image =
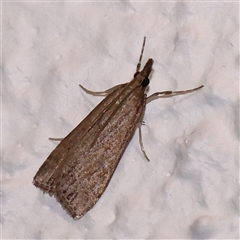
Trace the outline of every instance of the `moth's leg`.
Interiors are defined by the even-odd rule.
[[[111,88],[104,91],[99,92],[95,92],[87,89],[81,85],[79,85],[85,92],[94,96],[103,96],[105,97],[112,92],[122,85],[123,85],[125,84],[120,84],[118,85],[117,85]],[[140,56],[139,59],[136,69],[136,74],[135,72],[134,77],[138,74],[141,67],[141,62],[142,58],[145,45],[146,37],[144,37],[143,43]]]
[[[79,85],[86,93],[96,96],[106,96],[112,92],[116,89],[126,84],[120,84],[118,85],[117,85],[111,88],[106,90],[107,91],[99,92],[94,92],[85,88],[81,85]],[[49,138],[49,140],[56,141],[61,141],[65,138]]]
[[[179,91],[169,91],[157,92],[151,95],[147,98],[146,103],[148,103],[156,99],[161,98],[166,98],[174,96],[179,95],[187,94],[198,90],[202,88],[203,87],[205,86],[203,85],[200,86],[196,88],[187,90]]]
[[[61,141],[65,138],[49,138],[49,140],[56,141]]]
[[[117,85],[111,88],[101,92],[95,92],[87,89],[81,85],[79,85],[85,92],[94,96],[106,96],[112,92],[116,89],[120,87],[121,85],[125,85],[124,84],[120,84],[118,85]]]
[[[144,149],[142,138],[142,134],[141,129],[142,124],[139,124],[138,128],[139,132],[139,141],[141,149],[142,152],[145,158],[149,161],[150,161],[150,160],[147,155]]]

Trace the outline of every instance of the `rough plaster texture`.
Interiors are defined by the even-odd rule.
[[[239,173],[238,153],[239,135],[239,83],[238,79],[239,25],[238,18],[239,12],[238,3],[216,2],[111,2],[68,2],[2,2],[2,143],[2,239],[9,239],[167,239],[238,239],[239,221],[238,217]],[[154,69],[151,79],[149,93],[166,90],[184,90],[204,84],[204,88],[197,93],[154,101],[147,106],[143,129],[144,146],[151,162],[145,160],[140,150],[137,133],[129,145],[108,188],[94,208],[80,220],[74,222],[54,199],[44,194],[32,185],[33,176],[57,143],[49,141],[48,137],[64,137],[94,108],[101,98],[90,96],[82,92],[77,84],[81,84],[94,91],[104,90],[118,84],[130,81],[135,71],[144,35],[147,39],[143,60],[144,64],[149,57],[154,59]]]

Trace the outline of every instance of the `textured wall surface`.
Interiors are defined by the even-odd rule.
[[[238,3],[215,2],[170,2],[129,2],[6,2],[2,3],[2,158],[2,239],[65,239],[76,238],[121,239],[238,239],[239,223],[238,219],[239,169],[238,159],[239,129],[239,95],[238,64],[239,38]],[[204,88],[192,94],[154,101],[147,105],[144,120],[146,124],[142,127],[144,147],[151,161],[147,162],[140,150],[138,134],[134,135],[107,189],[94,208],[78,221],[72,220],[54,199],[44,194],[32,185],[32,180],[37,170],[58,143],[47,140],[51,137],[64,137],[91,111],[102,98],[88,95],[82,92],[78,83],[94,91],[100,91],[131,80],[136,68],[144,35],[147,39],[143,59],[143,65],[149,57],[154,59],[153,71],[150,81],[149,94],[159,91],[170,90],[182,90],[196,87],[205,84]]]

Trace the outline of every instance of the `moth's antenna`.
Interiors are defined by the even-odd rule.
[[[145,45],[146,38],[144,35],[144,38],[141,52],[138,64],[137,65],[136,72],[137,74],[140,70],[141,66],[141,62],[142,58]]]

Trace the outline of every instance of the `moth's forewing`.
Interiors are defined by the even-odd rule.
[[[88,133],[101,116],[106,108],[112,104],[115,100],[121,93],[126,85],[127,84],[123,84],[118,87],[111,93],[97,106],[91,112],[80,124],[67,135],[51,153],[42,165],[36,174],[33,180],[33,184],[38,187],[45,192],[50,194],[50,195],[54,193],[56,185],[56,178],[58,174],[58,171],[61,165],[67,164],[68,160],[66,157],[69,151],[74,151],[73,150],[81,145],[83,137],[88,134]]]
[[[67,137],[63,139],[59,145],[53,151],[35,175],[33,183],[44,191],[51,195],[53,194],[70,215],[74,218],[79,218],[92,208],[104,191],[108,184],[113,174],[124,151],[132,137],[135,130],[142,118],[146,102],[145,88],[149,83],[148,75],[150,74],[153,60],[149,59],[142,71],[136,73],[134,78],[131,82],[117,86],[107,91],[108,95]]]
[[[77,148],[70,150],[66,156],[66,164],[62,165],[58,172],[57,186],[55,196],[70,215],[74,218],[81,218],[87,211],[93,207],[104,191],[108,184],[113,174],[124,151],[132,137],[137,126],[142,116],[145,106],[145,97],[144,90],[139,83],[130,84],[126,86],[120,97],[105,109],[89,131],[83,138]]]

